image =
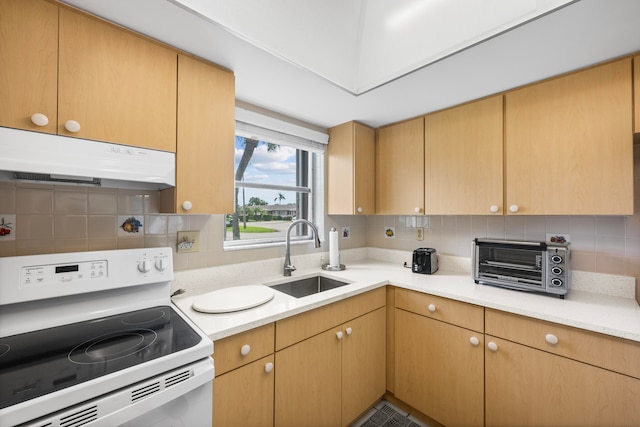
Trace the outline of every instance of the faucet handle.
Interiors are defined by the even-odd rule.
[[[295,271],[296,269],[296,267],[292,265],[287,265],[286,268],[287,271]]]

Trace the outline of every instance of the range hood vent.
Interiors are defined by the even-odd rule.
[[[34,173],[12,172],[13,181],[27,181],[46,182],[70,184],[78,184],[101,187],[101,178],[92,178],[76,177],[45,174]]]
[[[0,127],[0,181],[31,182],[127,189],[159,190],[175,186],[175,153],[161,151],[48,134]]]

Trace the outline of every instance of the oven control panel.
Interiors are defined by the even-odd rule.
[[[108,276],[108,264],[106,260],[96,260],[92,261],[50,265],[28,266],[21,268],[20,283],[23,286],[44,285],[48,283],[52,284],[67,283],[86,280],[105,280]]]

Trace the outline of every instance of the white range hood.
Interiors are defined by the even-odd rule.
[[[33,182],[119,188],[157,190],[175,186],[175,154],[169,152],[48,134],[0,127],[0,181]]]

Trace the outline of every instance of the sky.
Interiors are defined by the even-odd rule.
[[[266,142],[258,145],[245,172],[244,177],[246,182],[269,183],[296,186],[296,149],[286,146],[280,145],[275,152],[268,152]],[[245,188],[245,199],[248,204],[250,197],[258,197],[270,204],[282,204],[295,203],[295,192],[287,192],[283,191]],[[236,136],[235,147],[235,164],[234,171],[237,170],[238,165],[244,151],[244,145],[243,138]],[[282,193],[286,198],[281,201],[273,201],[278,197],[278,193]],[[239,197],[239,203],[242,204],[242,188]]]

